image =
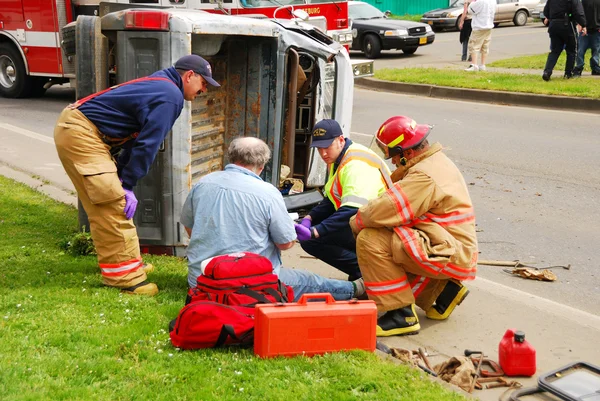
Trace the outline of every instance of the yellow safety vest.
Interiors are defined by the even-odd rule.
[[[347,149],[337,169],[334,172],[334,164],[330,165],[328,180],[324,188],[326,196],[333,204],[336,210],[343,206],[349,206],[358,208],[368,203],[369,200],[377,197],[393,184],[390,178],[390,170],[381,158],[369,149],[359,144],[353,143]]]

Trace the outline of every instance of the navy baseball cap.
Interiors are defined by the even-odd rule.
[[[329,147],[336,138],[343,135],[342,130],[338,122],[332,119],[324,119],[315,124],[313,128],[312,137],[312,142],[310,146],[320,148],[325,148]]]
[[[185,71],[191,70],[200,75],[211,85],[217,87],[221,85],[212,78],[212,70],[210,64],[203,58],[194,54],[181,57],[175,64],[174,67],[177,69],[187,70]]]

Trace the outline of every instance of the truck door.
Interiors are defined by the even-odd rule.
[[[6,26],[16,22],[23,22],[23,9],[21,0],[0,0],[0,29],[12,29]]]

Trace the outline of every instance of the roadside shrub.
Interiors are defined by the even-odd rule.
[[[83,225],[81,231],[74,234],[74,235],[65,238],[61,241],[60,246],[64,251],[74,256],[79,256],[96,255],[96,252],[90,233],[85,231],[85,227]]]

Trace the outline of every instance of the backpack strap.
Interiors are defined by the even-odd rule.
[[[263,290],[275,298],[277,302],[287,302],[287,297],[283,298],[281,295],[282,295],[282,293],[272,288],[266,288]]]
[[[237,293],[245,295],[251,297],[255,299],[260,303],[267,303],[265,304],[272,303],[272,302],[268,300],[265,296],[253,290],[243,287],[236,291]],[[267,292],[268,288],[264,290]],[[277,297],[281,298],[278,294]],[[274,295],[270,293],[269,291],[270,295]],[[277,301],[280,302],[282,301]]]
[[[246,345],[250,343],[250,341],[253,337],[254,331],[253,329],[249,331],[243,335],[239,338],[235,335],[235,332],[232,325],[223,325],[217,341],[214,346],[215,348],[220,347],[224,345],[228,337],[231,337],[232,339],[241,343],[241,345]]]

